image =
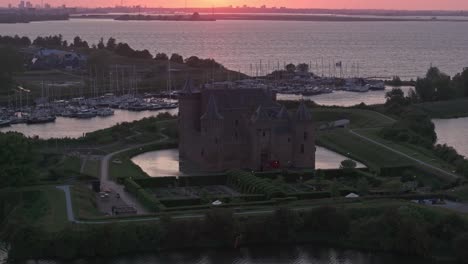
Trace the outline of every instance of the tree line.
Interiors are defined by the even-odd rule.
[[[25,36],[21,37],[17,35],[13,36],[0,36],[0,46],[21,47],[28,47],[32,45],[34,46],[48,48],[66,48],[83,49],[108,50],[118,55],[125,57],[139,59],[153,59],[159,61],[170,61],[174,63],[184,64],[184,63],[191,67],[198,68],[207,68],[211,67],[218,68],[224,68],[224,66],[213,59],[201,59],[196,56],[192,56],[185,59],[180,54],[174,53],[170,56],[164,53],[156,53],[154,57],[147,49],[140,50],[132,49],[128,43],[118,42],[115,38],[109,38],[106,42],[102,37],[97,44],[91,44],[77,36],[69,43],[66,39],[65,41],[60,33],[59,35],[43,36],[39,36],[33,40]]]
[[[431,67],[427,72],[425,78],[417,78],[415,89],[417,97],[415,98],[420,102],[425,102],[449,100],[458,98],[463,97],[468,97],[468,68],[463,69],[461,73],[456,74],[453,78],[441,71],[436,67]]]
[[[278,207],[270,214],[237,217],[231,209],[213,209],[206,212],[203,218],[180,220],[173,219],[170,215],[163,215],[159,222],[110,224],[100,225],[71,225],[59,232],[49,233],[32,226],[17,227],[8,233],[11,246],[10,256],[13,260],[19,258],[39,258],[56,257],[64,259],[71,259],[79,257],[104,257],[141,252],[157,252],[161,250],[183,248],[248,246],[262,243],[275,244],[291,244],[309,242],[325,242],[331,245],[350,246],[357,248],[394,252],[431,258],[438,254],[467,263],[468,227],[466,219],[460,216],[413,205],[387,204],[375,206],[349,207],[321,206],[305,211],[298,211],[283,207]]]
[[[437,140],[437,135],[435,131],[435,126],[430,116],[418,107],[416,103],[421,102],[421,98],[440,98],[446,98],[448,101],[447,90],[442,91],[438,87],[446,87],[444,89],[448,89],[455,84],[466,83],[463,85],[458,85],[459,89],[468,89],[468,72],[466,69],[463,73],[459,74],[452,80],[442,73],[436,68],[431,68],[425,78],[417,80],[416,91],[411,89],[407,95],[399,88],[394,88],[390,91],[386,93],[386,102],[384,106],[384,112],[390,115],[397,117],[398,119],[392,126],[383,128],[379,134],[384,138],[390,140],[407,143],[430,150],[438,157],[450,164],[456,168],[456,172],[468,178],[468,159],[457,153],[455,149],[446,145],[436,144]],[[428,90],[433,91],[432,96],[427,96]],[[466,81],[462,79],[466,78]]]

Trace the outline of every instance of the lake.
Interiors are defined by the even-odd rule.
[[[91,43],[97,44],[100,38],[114,37],[118,41],[127,43],[134,49],[147,49],[151,52],[179,53],[185,57],[194,55],[205,58],[214,58],[229,68],[253,75],[255,67],[261,60],[264,69],[277,67],[289,62],[297,63],[302,62],[311,63],[313,72],[328,74],[330,65],[341,60],[347,75],[357,74],[357,64],[361,76],[388,76],[398,75],[404,78],[413,78],[424,75],[431,64],[452,75],[460,71],[468,65],[468,28],[465,23],[453,22],[355,22],[249,21],[186,22],[166,21],[121,21],[93,19],[72,19],[68,21],[37,22],[26,24],[0,24],[1,35],[24,35],[34,38],[40,35],[62,34],[64,39],[71,41],[76,35]]]
[[[82,259],[74,261],[60,261],[50,260],[28,261],[19,264],[116,264],[124,263],[129,264],[229,264],[309,264],[393,264],[418,264],[429,263],[422,259],[382,253],[376,253],[320,247],[311,245],[302,245],[300,246],[257,246],[248,248],[232,249],[200,250],[183,250],[164,252],[157,254],[142,254],[127,256],[104,258],[98,258]],[[2,252],[0,248],[0,264]]]
[[[455,148],[459,154],[463,155],[468,158],[468,118],[453,118],[451,119],[434,119],[432,120],[435,125],[435,129],[437,134],[439,144],[446,144]]]
[[[144,153],[136,156],[132,158],[132,161],[151,177],[172,176],[179,176],[184,175],[179,166],[179,156],[178,149],[170,149],[168,150],[161,150]],[[344,156],[324,148],[317,146],[316,159],[316,169],[335,169],[340,167],[340,162],[348,158]],[[365,165],[358,162],[358,167],[362,169]]]

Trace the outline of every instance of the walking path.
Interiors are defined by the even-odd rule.
[[[138,200],[131,194],[124,190],[124,186],[119,184],[112,179],[109,173],[109,163],[115,155],[125,152],[130,150],[139,148],[154,144],[161,143],[169,139],[167,136],[162,134],[163,138],[159,140],[137,145],[125,148],[115,152],[105,155],[101,161],[101,170],[100,177],[101,187],[112,190],[114,193],[118,193],[120,195],[120,199],[126,204],[133,207],[137,210],[137,214],[148,214],[149,212],[144,206],[140,204]]]
[[[386,145],[372,139],[360,134],[353,130],[349,130],[351,134],[352,134],[359,137],[360,138],[379,146],[384,148],[409,159],[416,162],[421,165],[437,171],[441,173],[449,176],[456,179],[460,177],[459,176],[455,174],[451,173],[427,163],[413,157],[402,152],[392,148]]]

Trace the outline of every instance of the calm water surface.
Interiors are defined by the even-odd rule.
[[[115,115],[108,117],[97,117],[89,119],[79,119],[58,117],[54,123],[29,125],[25,124],[18,124],[3,128],[0,128],[0,132],[15,131],[20,132],[28,136],[37,136],[44,139],[53,138],[62,138],[66,137],[75,138],[83,136],[82,134],[110,127],[118,123],[139,120],[145,117],[155,116],[163,112],[168,112],[175,115],[179,112],[177,109],[170,110],[133,112],[122,110],[115,110]],[[372,91],[365,93],[357,93],[340,91],[330,94],[325,94],[314,96],[307,96],[305,97],[293,95],[279,95],[278,100],[298,100],[303,98],[312,100],[319,104],[324,105],[351,106],[362,103],[369,104],[379,104],[385,102],[385,93],[392,88],[388,86],[386,91]],[[401,87],[406,93],[412,87]]]
[[[341,91],[337,91],[332,93],[312,96],[307,96],[284,94],[278,94],[278,100],[297,100],[304,99],[311,100],[318,104],[326,106],[345,106],[343,107],[353,106],[361,103],[365,103],[367,105],[377,104],[381,104],[386,101],[385,94],[393,88],[387,85],[386,90],[370,91],[365,93],[361,93]],[[413,87],[404,86],[399,88],[401,88],[405,94],[408,94],[409,90],[415,88]]]
[[[468,158],[468,118],[455,118],[453,119],[436,119],[432,120],[435,125],[437,135],[439,144],[446,144],[455,148],[459,154],[463,155]]]
[[[69,42],[77,35],[91,43],[97,44],[101,37],[107,38],[113,37],[122,42],[127,42],[135,49],[147,49],[151,52],[179,53],[185,57],[193,55],[214,58],[233,70],[240,70],[246,73],[254,73],[250,69],[250,64],[258,64],[262,59],[263,69],[277,67],[278,61],[281,67],[284,62],[311,62],[313,71],[328,74],[330,64],[339,61],[348,66],[348,74],[352,72],[351,67],[359,63],[359,72],[361,76],[388,76],[399,75],[408,79],[424,75],[431,63],[451,75],[459,72],[468,65],[468,28],[465,23],[451,22],[351,22],[241,21],[194,22],[156,21],[125,21],[82,19],[73,19],[69,21],[37,22],[26,24],[0,24],[1,35],[24,35],[34,38],[40,35],[62,34]]]
[[[174,114],[178,113],[177,108],[172,110],[150,111],[134,112],[122,110],[115,110],[115,115],[108,117],[97,117],[89,119],[82,119],[57,117],[56,121],[52,123],[28,125],[29,124],[16,124],[9,127],[1,128],[0,132],[14,131],[23,133],[24,135],[32,137],[37,136],[44,139],[55,138],[62,138],[66,137],[73,138],[77,138],[82,136],[86,133],[111,127],[118,123],[129,122],[142,119],[146,117],[156,116],[160,113],[167,112]]]
[[[124,264],[215,264],[318,264],[422,264],[427,262],[420,259],[380,253],[374,253],[328,248],[322,248],[310,245],[302,246],[284,246],[278,247],[274,246],[231,249],[203,250],[199,251],[182,251],[164,252],[160,254],[142,254],[110,258],[94,258],[71,261],[40,260],[36,261],[28,261],[20,264]]]
[[[133,157],[132,161],[151,177],[172,176],[179,176],[185,174],[180,170],[179,163],[179,153],[177,149],[170,149],[168,150],[162,150],[149,152]],[[322,147],[317,146],[316,159],[316,167],[319,169],[334,169],[339,168],[341,161],[342,161],[348,158],[346,157]],[[362,164],[358,163],[358,167],[366,167]]]

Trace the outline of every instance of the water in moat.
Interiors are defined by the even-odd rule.
[[[170,149],[168,150],[161,150],[144,153],[132,158],[132,161],[151,177],[172,176],[181,176],[185,174],[196,173],[195,171],[188,172],[180,169],[180,162],[178,149]],[[341,161],[342,161],[348,158],[344,156],[324,148],[317,146],[316,159],[316,168],[321,169],[334,169],[339,168]],[[365,167],[365,165],[358,162],[358,167]]]

